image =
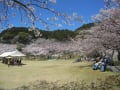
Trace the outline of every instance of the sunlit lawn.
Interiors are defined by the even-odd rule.
[[[89,83],[90,82],[94,81],[95,83],[97,80],[98,79],[105,79],[106,75],[107,76],[115,74],[111,72],[100,72],[99,70],[95,71],[92,70],[91,62],[85,62],[73,63],[72,64],[73,60],[63,60],[45,61],[26,61],[28,60],[22,62],[27,65],[19,66],[12,66],[8,67],[7,65],[0,63],[0,88],[13,88],[18,87],[23,85],[27,85],[29,82],[33,82],[37,80],[48,80],[46,81],[51,82],[58,81],[62,83],[72,81],[81,81],[83,80]]]

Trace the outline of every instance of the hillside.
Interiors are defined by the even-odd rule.
[[[48,39],[55,39],[59,41],[66,41],[70,39],[68,38],[73,38],[75,37],[77,33],[73,31],[67,30],[68,29],[62,30],[48,31],[36,29],[41,33],[41,36],[37,37],[36,38],[33,31],[29,31],[29,29],[24,27],[14,27],[9,29],[3,31],[3,32],[0,33],[0,41],[3,43],[9,43],[7,44],[12,43],[12,44],[15,43],[30,44],[28,43],[32,42],[33,39],[41,38]]]
[[[37,37],[37,39],[34,35],[33,32],[28,31],[28,28],[20,27],[22,28],[17,28],[13,27],[15,28],[8,29],[4,31],[0,34],[1,42],[2,43],[6,43],[0,45],[0,49],[2,50],[3,48],[5,52],[9,50],[6,48],[7,47],[11,50],[19,49],[20,50],[28,55],[32,55],[37,56],[41,55],[45,56],[64,55],[69,55],[69,57],[73,57],[70,55],[79,55],[88,52],[90,50],[96,48],[91,45],[93,45],[96,43],[91,43],[92,39],[94,42],[95,38],[92,35],[93,31],[94,32],[93,28],[85,30],[85,29],[81,31],[79,29],[79,33],[78,34],[78,28],[76,33],[76,31],[64,30],[48,31],[40,30],[40,32],[42,35],[41,37]],[[1,51],[0,52],[1,54],[3,51]],[[11,45],[12,47],[8,46]],[[82,26],[81,28],[83,28]],[[5,44],[7,43],[9,44]]]
[[[92,27],[96,25],[93,23],[87,23],[89,24],[84,24],[80,27],[75,30],[76,32],[80,32],[84,30],[88,30]]]
[[[94,23],[87,23],[89,24],[84,24],[80,27],[73,31],[66,29],[59,30],[58,28],[58,30],[50,31],[43,30],[36,28],[39,32],[40,31],[41,34],[42,35],[36,38],[36,36],[35,36],[33,31],[29,31],[29,28],[23,27],[15,27],[9,28],[5,30],[3,30],[0,34],[0,42],[5,43],[9,43],[7,44],[12,43],[10,44],[17,43],[27,44],[29,43],[34,39],[40,38],[49,39],[54,39],[60,41],[66,41],[71,39],[69,38],[75,38],[79,33],[80,32],[85,30],[89,30],[90,28],[94,26]]]

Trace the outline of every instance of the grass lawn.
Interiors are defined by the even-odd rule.
[[[86,62],[72,63],[73,60],[63,60],[45,61],[27,61],[27,60],[22,62],[27,65],[19,66],[12,66],[8,67],[7,65],[0,63],[0,88],[7,88],[5,89],[19,87],[23,85],[27,85],[29,82],[33,82],[37,80],[45,80],[49,82],[60,81],[62,83],[72,81],[81,81],[83,80],[87,82],[88,83],[92,82],[96,82],[98,79],[102,79],[104,80],[107,76],[112,75],[116,74],[115,73],[109,72],[100,72],[99,70],[95,71],[92,70],[91,62]]]

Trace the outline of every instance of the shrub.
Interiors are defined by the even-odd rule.
[[[32,37],[27,33],[23,32],[19,32],[18,37],[19,38],[17,38],[19,43],[27,44],[31,41]]]
[[[15,48],[19,51],[23,51],[21,50],[26,46],[23,44],[17,44],[17,48]]]

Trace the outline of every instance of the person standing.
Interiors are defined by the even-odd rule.
[[[8,58],[8,68],[10,64],[10,60]]]

